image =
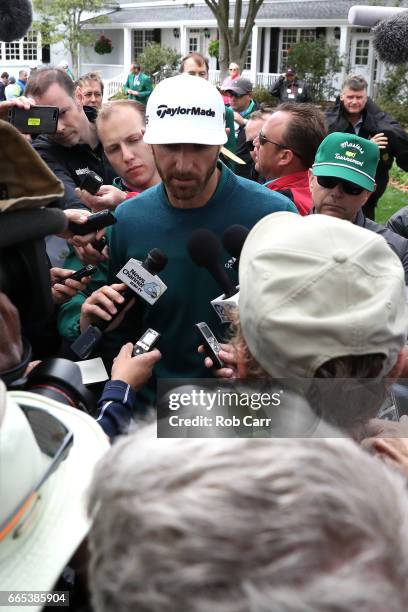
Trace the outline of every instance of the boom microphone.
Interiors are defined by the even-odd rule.
[[[18,40],[24,37],[31,25],[33,17],[32,12],[32,6],[30,0],[1,0],[0,5],[0,41],[10,42]]]
[[[351,25],[354,25],[366,27],[372,27],[377,25],[381,21],[398,16],[398,14],[407,10],[406,8],[396,7],[363,6],[355,5],[350,8],[348,15],[348,20]]]
[[[220,239],[210,230],[204,228],[195,231],[192,235],[187,246],[190,256],[197,266],[206,268],[214,279],[222,289],[227,299],[236,294],[238,290],[230,279],[221,263],[222,251],[222,245]]]
[[[376,50],[381,61],[394,65],[406,63],[408,60],[408,10],[404,10],[395,16],[381,22],[373,29],[374,37],[373,43]]]
[[[68,224],[67,218],[61,210],[49,208],[41,208],[43,209],[22,210],[0,213],[1,228],[0,237],[0,248],[4,248],[16,245],[23,242],[40,239],[46,236],[60,233],[65,230]]]

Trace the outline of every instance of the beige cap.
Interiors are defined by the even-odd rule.
[[[277,378],[310,378],[323,363],[335,357],[381,353],[385,355],[383,374],[388,373],[396,361],[399,352],[404,345],[408,329],[408,309],[405,296],[404,272],[400,261],[380,235],[342,220],[324,215],[312,215],[305,217],[286,212],[270,214],[256,224],[249,234],[242,251],[239,268],[240,286],[239,308],[243,334],[252,355],[269,374]]]

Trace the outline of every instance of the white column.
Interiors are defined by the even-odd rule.
[[[340,31],[339,54],[343,62],[343,67],[341,71],[341,80],[340,87],[344,80],[346,76],[347,66],[349,58],[350,34],[350,29],[347,25],[345,26],[341,26]]]
[[[186,25],[182,24],[180,26],[180,53],[183,58],[188,53],[187,34],[187,29]]]
[[[256,81],[257,69],[259,53],[259,26],[254,26],[252,30],[252,37],[251,58],[250,79],[254,86],[256,85]]]
[[[125,75],[129,69],[129,67],[133,60],[132,47],[132,30],[129,28],[124,28],[123,60],[124,67],[123,70]]]
[[[264,51],[263,60],[263,66],[261,67],[263,72],[265,73],[269,73],[269,65],[270,53],[271,35],[271,31],[269,27],[265,28],[264,45],[263,53]]]

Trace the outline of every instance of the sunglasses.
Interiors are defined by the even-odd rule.
[[[228,91],[229,96],[235,98],[240,98],[248,94],[238,94],[232,91]]]
[[[254,145],[254,141],[252,140],[247,140],[246,143],[246,145],[248,152],[252,152],[253,151],[255,147]]]
[[[300,159],[302,159],[300,155],[297,152],[283,144],[279,143],[278,143],[267,138],[261,130],[258,135],[259,142],[260,146],[264,146],[267,142],[268,143],[272,144],[280,148],[289,150]]]
[[[326,189],[332,189],[336,187],[340,182],[343,192],[349,195],[360,195],[364,190],[364,188],[351,182],[335,177],[317,176],[316,178],[319,185]]]
[[[53,472],[56,471],[60,464],[68,455],[73,443],[73,433],[58,419],[44,409],[20,405],[28,421],[33,432],[41,452],[52,458],[52,460],[45,472],[37,484],[19,503],[9,516],[0,524],[0,543],[13,530],[13,539],[19,537],[25,522],[30,515],[36,504],[41,498],[41,489]]]

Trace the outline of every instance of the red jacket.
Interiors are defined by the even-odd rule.
[[[286,195],[292,199],[299,212],[303,216],[307,216],[312,207],[312,200],[309,186],[308,169],[300,172],[290,174],[271,181],[265,184],[266,187],[275,191],[284,191]],[[291,191],[287,195],[286,191]]]

